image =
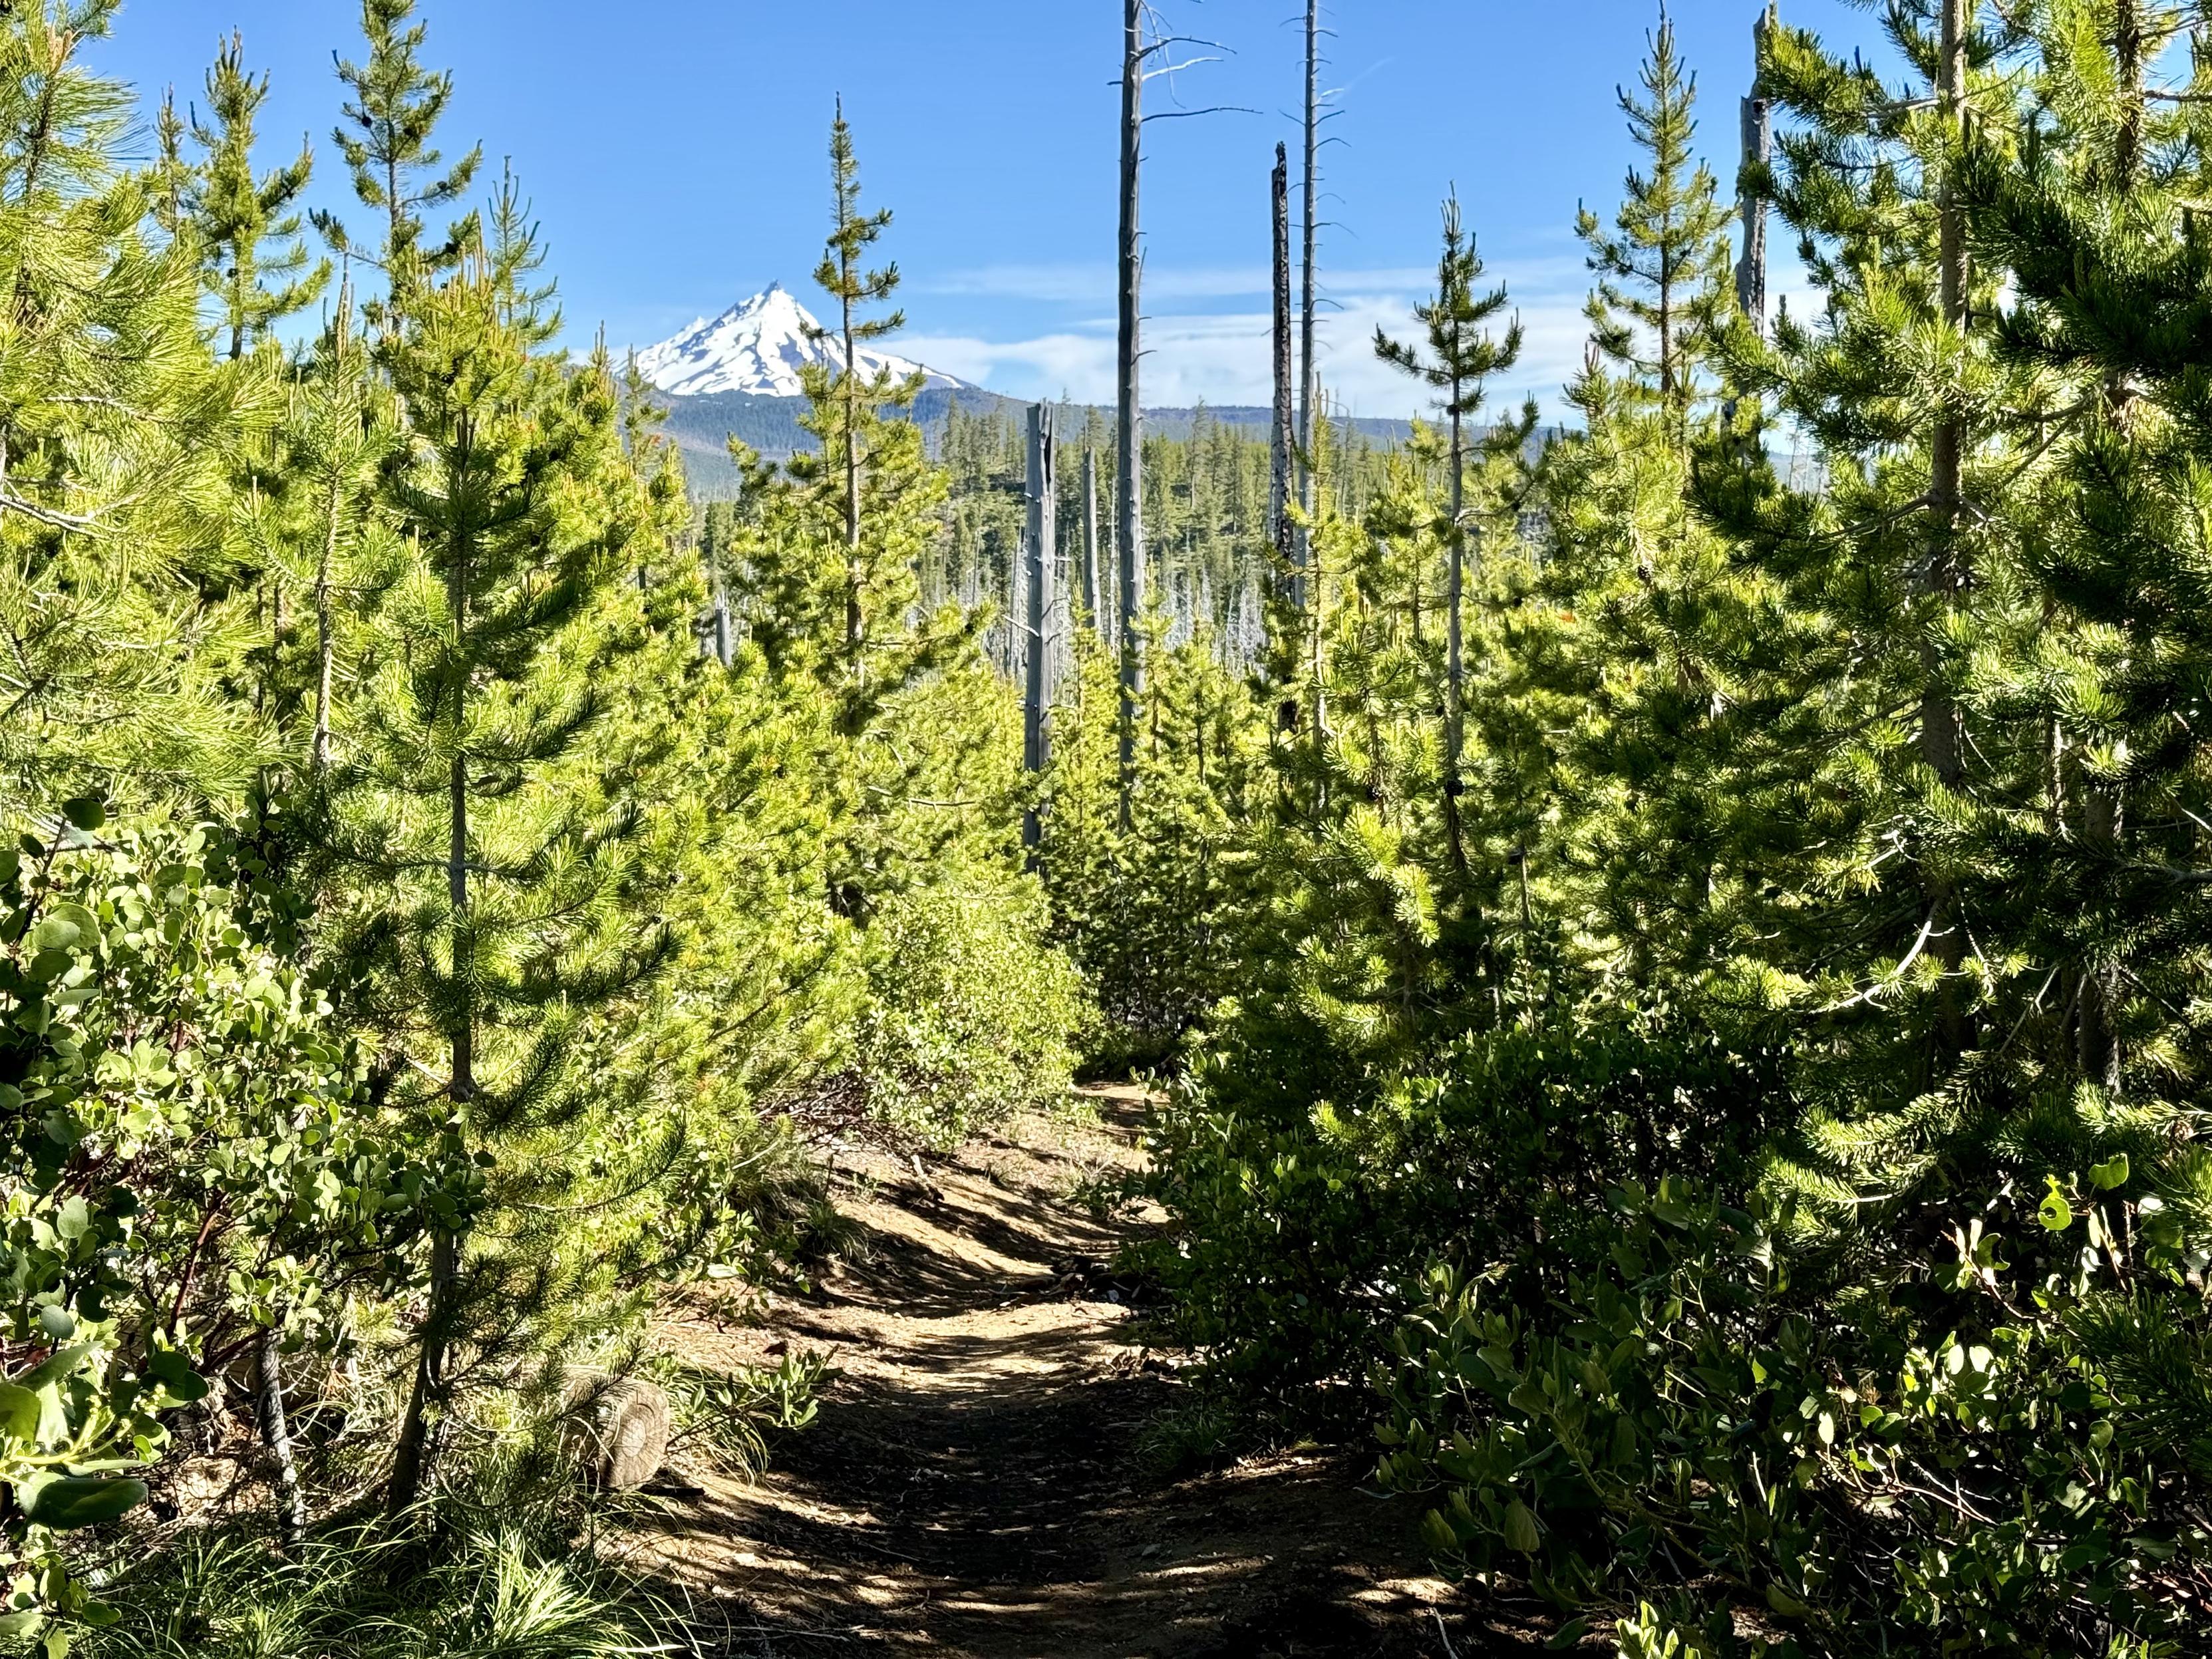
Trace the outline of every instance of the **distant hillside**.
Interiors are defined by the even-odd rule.
[[[814,445],[798,421],[806,404],[802,398],[749,392],[722,392],[697,396],[664,396],[661,400],[670,413],[663,430],[684,451],[693,495],[701,500],[726,499],[735,491],[736,471],[728,456],[727,441],[732,435],[768,459],[780,460]],[[954,403],[970,414],[1019,410],[1023,405],[985,391],[964,388],[934,388],[923,392],[916,402],[916,417],[927,428],[942,425]]]
[[[1263,440],[1267,435],[1273,412],[1265,406],[1208,404],[1203,407],[1204,416],[1213,423],[1249,431]],[[1338,417],[1335,423],[1339,430],[1347,429],[1374,442],[1386,446],[1404,441],[1412,435],[1412,421],[1375,417]],[[1172,438],[1187,438],[1201,411],[1195,408],[1161,408],[1146,410],[1146,417],[1148,433]]]
[[[700,500],[726,499],[735,489],[736,472],[727,456],[727,440],[732,435],[769,459],[780,460],[813,443],[798,422],[804,401],[792,397],[735,392],[693,396],[664,395],[661,400],[669,411],[665,433],[684,451],[693,495]],[[927,389],[916,402],[916,417],[926,428],[941,425],[954,405],[969,414],[1003,413],[1018,418],[1028,404],[975,387]],[[1202,410],[1206,420],[1265,437],[1271,413],[1265,406],[1209,405]],[[1188,438],[1202,412],[1196,408],[1165,408],[1146,410],[1147,433],[1175,439]],[[1387,446],[1405,441],[1413,430],[1409,421],[1362,417],[1344,423],[1371,441]],[[1075,405],[1073,416],[1079,421],[1084,409]]]

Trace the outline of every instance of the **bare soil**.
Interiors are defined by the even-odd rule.
[[[834,1165],[867,1242],[810,1297],[775,1297],[749,1322],[672,1319],[662,1337],[697,1364],[757,1364],[787,1346],[826,1352],[837,1368],[816,1425],[778,1445],[775,1467],[757,1485],[689,1468],[678,1470],[635,1543],[645,1565],[715,1611],[708,1624],[728,1656],[826,1656],[896,1651],[994,1659],[1251,1659],[1331,1655],[1352,1659],[1461,1659],[1534,1648],[1533,1632],[1468,1603],[1427,1571],[1413,1534],[1417,1509],[1371,1491],[1364,1450],[1292,1452],[1176,1476],[1157,1452],[1158,1425],[1189,1401],[1177,1355],[1149,1350],[1145,1317],[1110,1267],[1122,1232],[1079,1200],[1084,1184],[1133,1164],[1146,1101],[1133,1089],[1093,1091],[1095,1125],[1032,1115],[925,1170],[880,1151],[842,1152]]]

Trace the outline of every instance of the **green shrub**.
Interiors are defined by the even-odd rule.
[[[369,1098],[353,1048],[331,1030],[327,1006],[298,963],[274,944],[266,879],[250,848],[214,830],[137,831],[106,825],[96,803],[72,803],[72,823],[0,853],[0,1109],[9,1125],[0,1178],[8,1224],[0,1239],[0,1323],[17,1366],[0,1388],[0,1474],[12,1491],[2,1559],[19,1574],[0,1619],[0,1637],[35,1637],[51,1614],[106,1617],[67,1570],[67,1534],[134,1508],[147,1490],[129,1474],[160,1457],[168,1440],[161,1413],[207,1395],[206,1374],[235,1364],[273,1331],[284,1351],[333,1356],[353,1340],[347,1310],[351,1295],[401,1292],[413,1283],[424,1206],[465,1196],[471,1172],[441,1169]]]
[[[1516,1302],[1498,1282],[1436,1267],[1377,1380],[1389,1403],[1382,1481],[1433,1498],[1424,1529],[1437,1559],[1460,1572],[1521,1576],[1565,1608],[1620,1610],[1693,1582],[1713,1614],[1698,1650],[1722,1656],[1753,1651],[1730,1635],[1732,1607],[1778,1626],[1807,1654],[1925,1652],[2068,1656],[2167,1641],[2180,1632],[2169,1588],[2199,1571],[2212,1540],[2188,1493],[2192,1455],[2146,1417],[2144,1370],[2185,1378],[2206,1341],[2197,1297],[2185,1322],[2160,1304],[2112,1304],[2063,1232],[2027,1209],[2021,1244],[1962,1221],[1925,1285],[1838,1294],[1814,1233],[1794,1225],[1793,1206],[1755,1197],[1735,1208],[1706,1188],[1669,1178],[1654,1190],[1624,1182],[1603,1207],[1613,1243],[1592,1255],[1557,1307]],[[2129,1264],[2130,1275],[2156,1273],[2155,1251]],[[2143,1365],[2147,1331],[2170,1352]]]
[[[855,1059],[872,1110],[898,1129],[937,1144],[956,1143],[977,1127],[1029,1105],[1063,1097],[1072,1081],[1073,1042],[1086,1019],[1081,985],[1073,966],[1046,938],[1047,914],[1041,897],[1029,884],[980,873],[969,884],[921,888],[891,897],[869,930],[870,995],[860,1024]]]
[[[1144,1191],[1168,1209],[1171,1225],[1139,1254],[1171,1297],[1170,1322],[1179,1337],[1207,1354],[1216,1372],[1243,1383],[1296,1419],[1347,1421],[1365,1405],[1357,1385],[1384,1349],[1421,1267],[1435,1257],[1491,1263],[1515,1300],[1534,1306],[1563,1292],[1583,1262],[1601,1259],[1610,1231],[1602,1196],[1616,1181],[1656,1178],[1671,1162],[1686,1161],[1719,1176],[1747,1170],[1764,1127],[1788,1100],[1770,1057],[1673,1030],[1584,1025],[1549,1034],[1516,1030],[1465,1036],[1414,1075],[1330,1078],[1328,1055],[1269,1067],[1277,1034],[1263,1031],[1260,1053],[1231,1040],[1206,1054],[1162,1118]]]

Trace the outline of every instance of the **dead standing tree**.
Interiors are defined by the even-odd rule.
[[[1143,422],[1140,395],[1142,256],[1140,211],[1144,127],[1149,121],[1217,112],[1210,109],[1173,109],[1146,114],[1143,99],[1146,84],[1215,58],[1197,57],[1173,62],[1176,47],[1219,46],[1194,37],[1166,33],[1150,0],[1124,0],[1118,251],[1117,423],[1118,467],[1116,509],[1120,619],[1119,821],[1125,830],[1131,823],[1139,710],[1144,695],[1146,555],[1143,532]]]
[[[1741,164],[1739,177],[1739,216],[1741,235],[1741,254],[1735,271],[1738,307],[1757,332],[1765,334],[1768,263],[1767,241],[1767,177],[1772,158],[1771,106],[1755,70],[1752,90],[1741,104]],[[1775,10],[1771,5],[1761,15],[1754,29],[1754,62],[1764,52],[1768,32],[1776,26]]]
[[[1304,599],[1291,569],[1294,550],[1293,526],[1289,510],[1295,442],[1292,428],[1294,358],[1291,307],[1288,161],[1286,146],[1279,143],[1272,183],[1273,326],[1273,396],[1271,441],[1270,539],[1293,605],[1303,605]]]
[[[1320,387],[1317,358],[1317,321],[1320,305],[1318,264],[1321,127],[1340,112],[1326,107],[1334,94],[1321,88],[1322,41],[1331,33],[1322,26],[1319,0],[1306,0],[1304,15],[1303,204],[1296,494],[1306,524],[1297,532],[1293,561],[1301,574],[1293,580],[1300,608],[1306,603],[1304,568],[1310,561],[1310,525],[1317,509],[1315,459]]]
[[[1057,439],[1054,409],[1041,403],[1030,407],[1028,418],[1027,519],[1023,552],[1026,605],[1023,642],[1026,660],[1024,706],[1024,769],[1033,779],[1048,769],[1051,758],[1050,707],[1053,692],[1052,658],[1063,588],[1057,554]],[[1042,809],[1033,801],[1024,816],[1023,837],[1025,848],[1036,849],[1042,839]]]
[[[1082,586],[1085,620],[1094,633],[1102,639],[1106,636],[1099,559],[1099,544],[1097,452],[1095,447],[1086,447],[1084,455],[1082,509]]]

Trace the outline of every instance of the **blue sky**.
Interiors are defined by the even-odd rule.
[[[1110,392],[1118,18],[1115,0],[685,0],[610,7],[601,0],[423,0],[429,62],[458,73],[448,152],[483,139],[492,171],[510,156],[544,222],[573,335],[645,345],[780,279],[808,300],[827,209],[825,131],[839,92],[856,131],[870,203],[896,210],[884,250],[902,265],[909,330],[896,350],[1011,394],[1103,398]],[[1634,78],[1656,0],[1334,0],[1326,86],[1338,90],[1324,180],[1325,374],[1341,400],[1360,413],[1401,412],[1412,401],[1365,343],[1377,320],[1398,328],[1431,278],[1438,201],[1455,184],[1492,273],[1508,283],[1530,333],[1523,364],[1495,390],[1551,398],[1581,355],[1583,266],[1571,227],[1578,199],[1608,212],[1631,156],[1613,88]],[[1229,50],[1152,93],[1154,108],[1228,104],[1252,111],[1156,123],[1148,139],[1149,403],[1264,402],[1267,173],[1299,94],[1299,0],[1160,0],[1166,19]],[[276,76],[264,129],[271,161],[309,131],[325,152],[339,96],[331,52],[356,49],[356,0],[127,0],[114,40],[92,49],[93,62],[155,98],[171,82],[189,100],[222,33],[242,27],[249,61]],[[1758,0],[1676,0],[1680,46],[1701,78],[1701,145],[1730,179]],[[1844,46],[1876,45],[1873,20],[1849,0],[1790,0],[1786,14]],[[316,199],[349,206],[341,167],[326,155]]]

